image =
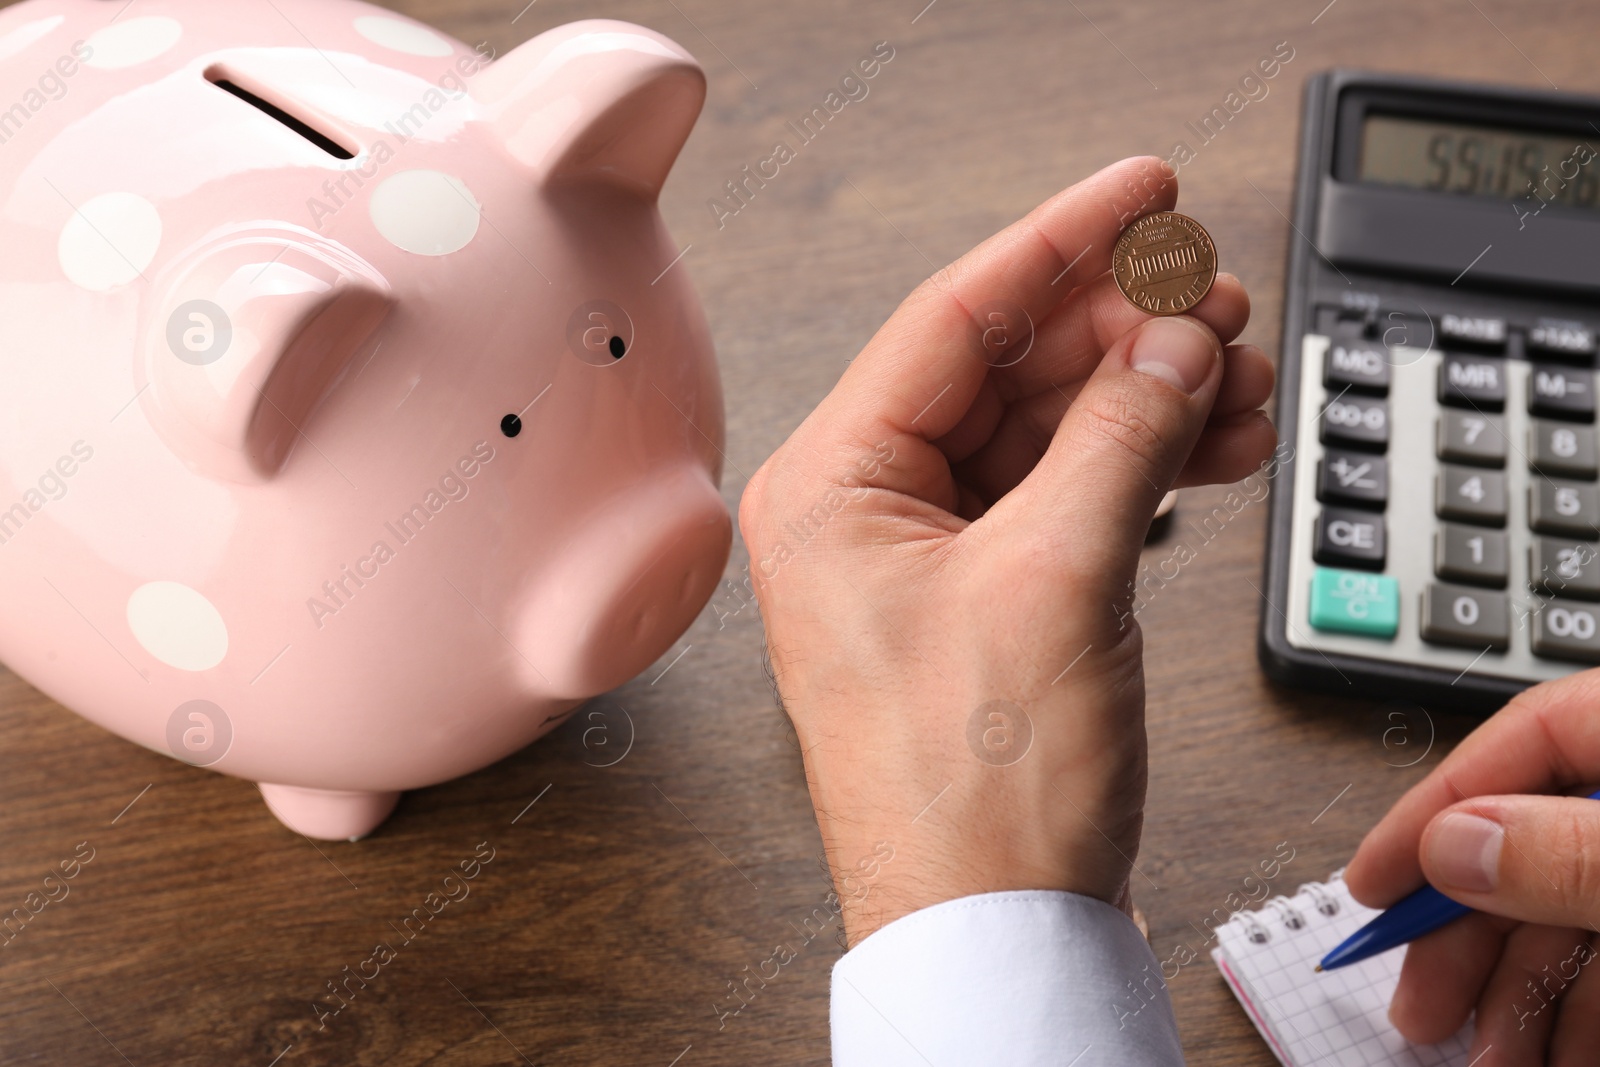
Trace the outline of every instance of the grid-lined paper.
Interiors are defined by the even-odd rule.
[[[1240,913],[1218,928],[1219,943],[1212,956],[1261,1033],[1285,1067],[1465,1067],[1472,1023],[1440,1045],[1421,1046],[1408,1043],[1387,1020],[1387,1007],[1398,981],[1403,952],[1399,949],[1319,975],[1314,965],[1336,945],[1379,913],[1352,900],[1339,872],[1327,882],[1301,887],[1292,898],[1275,898],[1254,913]]]

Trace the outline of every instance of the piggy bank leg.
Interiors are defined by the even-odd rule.
[[[388,817],[398,802],[400,792],[356,792],[313,789],[261,782],[259,787],[268,808],[285,826],[308,837],[327,840],[357,840],[369,834]]]

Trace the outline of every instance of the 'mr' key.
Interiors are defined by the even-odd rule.
[[[1439,403],[1448,405],[1498,411],[1503,407],[1506,396],[1504,360],[1453,355],[1446,355],[1440,365],[1437,392]]]

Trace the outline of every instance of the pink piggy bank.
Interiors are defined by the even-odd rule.
[[[280,0],[261,6],[182,0],[28,0],[0,13],[0,367],[0,659],[55,700],[140,745],[258,783],[270,810],[293,830],[327,840],[365,836],[388,815],[401,793],[485,767],[548,731],[585,699],[630,679],[669,648],[711,596],[727,560],[732,526],[720,496],[721,394],[708,327],[655,200],[704,100],[704,74],[685,50],[653,32],[620,22],[584,21],[548,31],[496,60],[417,23],[351,0]]]

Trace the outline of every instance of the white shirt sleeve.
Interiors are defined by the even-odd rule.
[[[1176,1025],[1159,964],[1145,939],[1125,913],[1100,900],[1068,892],[1032,891],[983,894],[949,901],[909,914],[871,934],[837,961],[832,973],[831,1016],[833,1067],[1170,1067],[1184,1063]]]

